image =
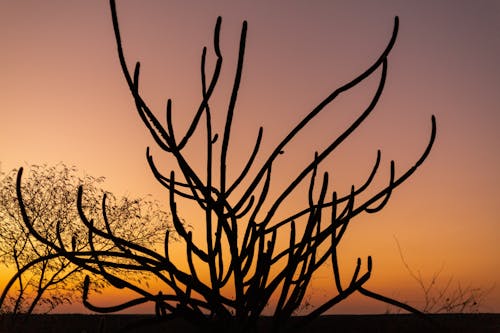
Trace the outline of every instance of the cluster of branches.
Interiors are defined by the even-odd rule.
[[[360,257],[356,262],[354,271],[346,281],[339,266],[338,247],[354,217],[360,214],[378,212],[386,205],[394,189],[408,179],[426,159],[434,142],[436,132],[434,116],[429,142],[413,166],[397,175],[394,161],[390,161],[390,176],[386,186],[374,190],[373,183],[381,164],[381,154],[379,150],[370,174],[360,187],[352,186],[348,194],[340,194],[330,189],[328,172],[319,175],[319,165],[346,140],[373,111],[382,93],[387,76],[388,56],[395,42],[398,29],[398,17],[395,18],[393,34],[385,50],[369,68],[351,81],[335,90],[305,116],[276,146],[259,166],[256,162],[263,136],[263,127],[259,129],[254,146],[245,165],[234,179],[228,177],[229,148],[233,118],[243,71],[247,26],[245,21],[242,26],[236,70],[224,125],[220,137],[212,121],[211,98],[217,85],[223,61],[220,43],[221,17],[216,21],[213,44],[216,61],[211,76],[206,72],[207,48],[203,48],[201,59],[201,100],[185,133],[181,135],[175,132],[172,117],[172,100],[166,102],[166,124],[160,121],[141,96],[139,84],[140,64],[136,63],[133,73],[129,70],[123,51],[115,3],[111,0],[111,10],[120,64],[139,115],[159,147],[176,162],[177,171],[162,172],[147,149],[147,160],[157,181],[167,188],[173,226],[185,249],[185,262],[181,264],[170,253],[170,231],[166,230],[163,251],[156,251],[119,235],[111,227],[104,195],[102,210],[104,225],[99,227],[83,208],[84,189],[79,187],[77,203],[79,217],[86,229],[89,251],[70,247],[57,228],[56,239],[51,239],[37,230],[22,190],[22,169],[18,173],[17,190],[22,216],[27,229],[34,238],[59,256],[92,274],[102,276],[115,288],[126,288],[137,293],[137,297],[122,304],[100,307],[89,301],[90,277],[86,277],[83,289],[83,302],[89,309],[100,312],[113,312],[146,302],[154,302],[158,316],[167,318],[181,316],[195,323],[224,324],[225,329],[237,331],[252,329],[267,306],[273,302],[273,321],[276,329],[284,328],[309,291],[313,276],[327,262],[331,263],[333,285],[332,296],[304,316],[304,323],[318,316],[356,292],[416,312],[412,307],[370,291],[365,286],[372,272],[372,259],[368,256],[364,269]],[[322,150],[315,153],[313,158],[278,195],[270,195],[275,163],[292,140],[336,98],[374,74],[379,73],[380,77],[376,91],[367,107],[343,132]],[[202,242],[182,224],[177,207],[179,200],[191,202],[202,211],[204,218],[201,230]],[[206,164],[203,173],[196,172],[185,151],[197,131],[204,131]],[[121,270],[148,273],[164,284],[163,290],[154,294],[123,275],[117,274]],[[307,204],[284,218],[278,218],[276,212],[304,184],[308,185]],[[95,247],[95,238],[111,242],[114,248],[103,250]],[[281,248],[278,242],[285,237],[287,246]]]
[[[443,265],[426,280],[420,270],[415,271],[410,266],[404,256],[399,241],[395,239],[402,262],[412,279],[416,281],[422,293],[423,299],[423,305],[419,307],[423,313],[478,313],[483,304],[482,304],[486,297],[493,289],[494,285],[489,288],[477,287],[469,284],[465,285],[456,280],[451,276],[446,279],[441,276],[445,265]],[[392,310],[388,308],[388,313]]]
[[[425,313],[478,313],[486,296],[490,293],[493,287],[487,288],[475,287],[471,285],[463,285],[452,277],[445,279],[441,279],[442,268],[434,273],[428,281],[425,280],[420,271],[416,273],[410,270],[409,272],[412,277],[418,284],[423,295],[423,305],[420,310]]]
[[[19,170],[11,170],[0,178],[0,258],[3,264],[17,272],[10,281],[0,297],[0,308],[3,313],[17,313],[49,312],[63,303],[71,303],[80,297],[75,291],[81,289],[84,276],[82,267],[75,265],[66,257],[47,244],[36,239],[24,222],[18,202],[16,191],[16,178]],[[103,225],[101,205],[101,199],[105,193],[101,186],[104,178],[98,178],[87,175],[80,177],[77,169],[61,163],[55,166],[39,165],[29,165],[28,173],[19,189],[23,194],[23,202],[26,212],[30,217],[31,227],[42,237],[50,242],[63,241],[71,244],[71,249],[78,252],[89,251],[90,245],[85,226],[81,223],[75,202],[77,198],[76,190],[79,185],[84,186],[86,190],[81,202],[81,209],[87,215],[96,217],[98,224]],[[168,213],[160,209],[158,202],[148,197],[137,198],[117,197],[108,192],[107,214],[112,222],[110,226],[114,232],[124,238],[142,245],[158,244],[161,238],[160,231],[173,228],[169,225]],[[102,251],[114,249],[115,245],[108,240],[100,238],[93,241],[93,247]],[[99,292],[107,283],[102,279],[97,279],[92,289]]]

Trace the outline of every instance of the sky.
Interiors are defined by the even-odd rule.
[[[382,152],[380,187],[387,179],[390,159],[396,162],[396,174],[400,174],[415,163],[429,140],[432,114],[437,119],[437,138],[430,156],[415,174],[395,192],[386,208],[378,214],[360,217],[351,227],[342,247],[348,272],[358,256],[372,255],[375,267],[369,285],[376,291],[416,304],[423,298],[417,283],[412,279],[399,256],[397,240],[410,267],[428,280],[441,269],[443,282],[451,277],[462,285],[493,290],[484,298],[484,312],[500,312],[500,267],[498,256],[500,188],[500,103],[497,92],[500,87],[500,3],[496,1],[281,1],[121,0],[117,5],[126,57],[130,66],[141,60],[141,92],[153,110],[163,120],[166,99],[173,99],[173,118],[179,132],[184,131],[201,99],[200,60],[203,45],[208,47],[209,69],[216,62],[212,48],[213,29],[218,15],[222,16],[221,43],[224,60],[220,83],[214,97],[214,122],[222,125],[236,62],[239,35],[243,19],[248,21],[248,33],[242,83],[236,110],[229,164],[237,171],[249,154],[260,126],[264,126],[263,147],[258,162],[300,119],[335,89],[365,71],[378,57],[390,39],[396,15],[400,21],[399,37],[390,55],[385,90],[375,111],[328,162],[336,190],[346,193],[352,184],[359,184],[370,171],[379,148]],[[156,183],[148,167],[144,153],[148,145],[159,162],[162,155],[139,118],[119,66],[108,1],[29,0],[15,1],[0,0],[0,159],[2,172],[24,165],[63,162],[94,176],[105,176],[107,188],[116,193],[139,195],[150,193],[160,200],[166,200],[166,191]],[[380,73],[376,72],[364,83],[330,105],[292,145],[275,180],[276,188],[286,185],[292,174],[312,158],[315,150],[325,146],[366,106],[374,92]],[[386,309],[385,305],[355,296],[335,309],[336,313],[379,313]],[[313,281],[313,300],[321,298],[333,284],[326,275]],[[192,164],[201,164],[203,155],[195,144],[190,149]],[[185,219],[197,220],[189,211],[181,213]]]

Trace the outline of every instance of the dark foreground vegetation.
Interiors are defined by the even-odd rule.
[[[381,97],[387,77],[389,55],[395,43],[400,20],[395,16],[392,34],[384,50],[372,65],[349,81],[334,90],[304,116],[268,154],[261,151],[264,134],[263,126],[258,129],[253,150],[248,152],[246,163],[236,170],[230,167],[239,156],[232,156],[230,146],[241,152],[242,147],[234,146],[233,137],[238,131],[232,128],[243,69],[247,29],[247,21],[242,23],[235,74],[227,110],[221,123],[216,120],[212,98],[222,71],[223,51],[220,44],[222,18],[216,20],[213,38],[213,53],[204,47],[201,53],[201,95],[199,104],[185,133],[181,132],[173,120],[176,113],[171,99],[167,99],[164,115],[159,118],[148,105],[139,85],[141,62],[132,65],[126,61],[115,1],[110,0],[111,15],[120,66],[140,118],[169,162],[167,171],[158,164],[150,149],[146,149],[147,160],[154,177],[168,192],[169,212],[177,238],[186,251],[184,259],[171,256],[171,230],[164,230],[163,250],[126,238],[118,233],[111,223],[123,223],[123,219],[113,219],[109,214],[109,204],[106,194],[102,195],[101,224],[85,211],[84,185],[78,187],[76,204],[81,230],[65,237],[60,222],[55,224],[55,236],[46,234],[37,221],[37,215],[30,211],[30,203],[24,190],[23,168],[19,169],[16,180],[16,197],[26,232],[39,247],[50,249],[51,254],[31,261],[17,270],[0,297],[0,307],[15,284],[25,278],[24,273],[44,260],[65,262],[86,274],[82,282],[82,299],[85,307],[95,313],[115,313],[146,302],[154,306],[157,320],[182,318],[200,329],[226,333],[266,331],[269,326],[275,331],[286,332],[303,327],[353,294],[357,293],[421,316],[421,312],[409,305],[379,294],[365,285],[372,275],[373,259],[368,255],[365,261],[358,257],[353,270],[341,268],[339,246],[356,216],[379,212],[388,202],[394,190],[412,176],[430,154],[436,135],[436,120],[432,115],[430,137],[421,154],[410,168],[398,168],[393,160],[387,163],[387,179],[380,186],[376,185],[383,165],[381,150],[376,151],[373,166],[367,169],[367,177],[342,193],[333,188],[325,163],[371,114]],[[299,167],[296,174],[284,179],[286,186],[282,187],[274,178],[281,168],[295,159],[291,143],[339,96],[350,92],[372,76],[379,76],[378,85],[369,102],[337,136],[328,134],[327,143],[318,151],[309,150],[310,160]],[[331,283],[335,286],[324,302],[299,318],[293,316],[311,293],[311,282],[325,264],[331,265]],[[91,296],[104,280],[112,287],[133,292],[132,298],[121,304],[97,306]],[[182,202],[192,205],[203,218],[200,226],[190,229],[183,222],[178,206],[183,208]],[[202,147],[205,162],[195,166],[190,148],[194,146],[198,155]],[[160,291],[155,295],[144,282],[147,278],[161,282]],[[273,306],[271,318],[261,319],[262,313],[271,302]],[[115,330],[121,326],[101,320],[100,324]],[[206,144],[199,146],[194,132],[199,133]],[[210,76],[207,63],[212,57],[215,62]],[[110,248],[97,248],[98,243],[110,244]],[[209,272],[209,279],[201,279],[201,272]],[[105,328],[93,327],[85,331],[99,331]],[[294,209],[282,215],[293,202]],[[76,330],[75,324],[70,321],[71,332]],[[169,326],[165,331],[177,331]],[[42,198],[42,203],[53,198]]]
[[[381,150],[374,153],[374,166],[367,168],[366,179],[354,182],[349,190],[338,192],[332,185],[327,162],[373,112],[381,96],[387,79],[389,55],[395,43],[400,21],[395,16],[392,34],[384,50],[368,68],[334,90],[305,114],[269,152],[264,153],[261,145],[267,137],[262,126],[256,131],[254,148],[247,153],[246,164],[233,166],[241,157],[230,152],[244,153],[233,139],[239,130],[232,128],[243,70],[248,22],[242,23],[234,80],[230,90],[227,110],[219,122],[215,116],[216,104],[214,98],[219,77],[222,73],[223,51],[220,44],[222,18],[217,18],[214,31],[212,52],[205,47],[201,51],[201,97],[197,108],[191,112],[192,121],[182,131],[173,120],[181,111],[186,118],[186,110],[174,110],[172,99],[167,99],[163,116],[159,117],[149,106],[139,84],[141,66],[126,61],[115,1],[109,0],[119,63],[139,116],[157,145],[156,151],[146,149],[147,161],[154,177],[167,190],[172,228],[167,224],[161,230],[150,234],[162,236],[163,247],[154,246],[143,237],[127,237],[128,233],[120,233],[116,223],[126,230],[142,230],[142,226],[132,227],[124,222],[144,214],[112,216],[111,198],[104,192],[98,214],[90,214],[86,199],[90,187],[82,183],[75,192],[77,200],[66,200],[75,213],[74,220],[61,212],[52,224],[43,222],[26,189],[27,177],[19,167],[15,183],[15,206],[27,245],[31,245],[37,255],[23,261],[17,248],[9,250],[17,269],[0,295],[0,310],[4,313],[32,313],[46,291],[51,287],[59,298],[62,279],[74,272],[80,273],[72,285],[81,286],[83,306],[96,313],[116,313],[140,304],[154,305],[156,316],[116,316],[62,315],[2,318],[0,329],[5,332],[227,332],[303,332],[347,332],[373,331],[388,332],[430,332],[436,326],[465,329],[458,319],[441,317],[433,321],[411,306],[380,294],[365,285],[372,275],[373,260],[370,255],[363,261],[360,256],[349,268],[340,266],[340,245],[354,219],[361,215],[378,213],[387,204],[394,190],[408,180],[429,156],[436,137],[436,120],[432,115],[429,139],[422,152],[408,168],[397,167],[395,161],[383,161]],[[330,108],[337,97],[350,93],[373,76],[379,78],[368,105],[352,116],[351,123],[338,133],[326,133],[321,149],[309,151],[309,160],[298,167],[295,174],[276,182],[275,177],[296,160],[292,146],[305,130]],[[416,315],[319,317],[355,293],[401,308]],[[327,263],[331,268],[330,280],[333,287],[323,303],[299,317],[293,316],[307,301],[314,279]],[[105,285],[130,291],[134,295],[122,304],[95,305],[92,295]],[[33,269],[43,273],[34,287],[36,295],[27,311],[23,311],[22,296],[29,293],[26,284]],[[181,208],[194,207],[188,215],[204,217],[195,229],[183,224]],[[171,253],[172,233],[185,249],[187,255],[175,258]],[[52,195],[35,201],[45,211],[52,211],[46,202],[53,201],[54,208],[60,206]],[[152,293],[147,283],[148,279],[161,282],[158,294]],[[155,156],[158,150],[164,153],[167,169],[162,167]],[[193,152],[204,157],[203,163],[196,165]],[[19,292],[13,299],[7,297],[15,291],[17,283]],[[201,279],[202,272],[208,272],[209,279]],[[12,236],[13,244],[19,244],[19,237]],[[47,276],[48,271],[56,271],[57,275]],[[263,311],[273,315],[262,318]],[[476,332],[477,325],[473,323],[469,325]]]
[[[365,315],[336,315],[322,316],[303,329],[297,332],[317,333],[322,332],[441,332],[500,332],[500,314],[479,314],[443,314],[429,315],[427,320],[417,316],[409,314]],[[33,315],[26,318],[18,317],[14,323],[8,315],[0,316],[0,333],[15,332],[29,333],[33,332],[48,333],[61,333],[65,332],[80,333],[125,333],[146,332],[195,333],[200,331],[198,327],[180,318],[161,322],[153,316],[143,315],[92,315],[70,314],[59,314],[55,315]],[[265,317],[258,320],[258,332],[271,332],[271,318]]]

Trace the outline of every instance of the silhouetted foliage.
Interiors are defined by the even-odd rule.
[[[19,170],[12,170],[0,179],[0,258],[4,264],[18,271],[0,297],[0,308],[2,312],[16,313],[49,312],[63,303],[70,303],[81,296],[74,289],[81,289],[83,277],[82,267],[74,264],[55,249],[37,240],[29,231],[23,220],[17,199],[16,188],[16,176]],[[91,250],[86,227],[81,223],[76,205],[77,194],[76,189],[80,184],[86,188],[81,207],[87,216],[94,216],[96,225],[103,226],[101,207],[101,199],[105,192],[100,186],[104,178],[98,178],[87,175],[80,177],[75,167],[69,167],[61,163],[55,166],[31,165],[27,176],[21,186],[25,208],[31,219],[31,225],[41,237],[51,242],[61,241],[70,244],[72,251],[82,252]],[[168,214],[160,209],[158,203],[148,197],[134,199],[127,197],[118,198],[108,193],[107,213],[113,222],[110,226],[114,233],[126,239],[142,245],[159,244],[163,230],[172,228],[168,223]],[[99,250],[112,250],[115,246],[113,242],[103,238],[94,238],[93,247]],[[93,289],[98,292],[107,282],[102,279],[96,279]]]
[[[213,46],[216,60],[211,76],[206,73],[207,48],[203,48],[201,59],[202,98],[185,133],[176,132],[172,119],[172,103],[170,99],[166,103],[166,123],[160,122],[141,95],[139,84],[140,64],[136,63],[133,73],[129,71],[122,46],[115,2],[110,0],[111,10],[120,64],[140,117],[159,147],[176,162],[175,171],[162,172],[147,149],[147,160],[157,181],[167,189],[174,228],[185,247],[185,258],[171,256],[169,230],[165,234],[164,249],[160,252],[124,238],[113,231],[106,215],[106,196],[103,200],[104,227],[97,226],[82,208],[85,189],[80,187],[78,193],[79,215],[87,231],[91,252],[72,251],[63,239],[51,240],[36,230],[22,192],[22,169],[18,175],[18,195],[22,214],[27,228],[36,239],[76,265],[92,273],[103,277],[116,288],[125,288],[137,293],[138,297],[122,304],[99,307],[89,301],[90,276],[85,278],[83,300],[88,309],[100,312],[113,312],[146,302],[155,303],[158,317],[169,318],[180,316],[205,328],[209,327],[231,331],[245,331],[255,329],[257,321],[266,307],[271,307],[274,330],[286,330],[289,320],[308,294],[313,275],[328,261],[332,265],[332,294],[328,300],[306,313],[295,327],[305,324],[356,292],[418,313],[411,307],[368,290],[365,286],[372,272],[372,258],[368,257],[364,268],[359,257],[354,270],[346,282],[339,266],[338,246],[353,218],[362,213],[376,213],[385,206],[394,190],[411,176],[427,157],[434,142],[436,132],[434,116],[429,143],[412,167],[397,175],[394,161],[390,161],[390,175],[387,185],[377,189],[372,185],[381,164],[381,154],[379,150],[371,172],[360,187],[352,186],[349,193],[341,194],[329,188],[329,174],[318,175],[318,166],[344,142],[373,111],[382,93],[387,75],[388,56],[395,42],[398,29],[398,17],[395,18],[393,34],[385,50],[367,70],[334,91],[308,113],[276,146],[260,165],[256,163],[263,136],[263,127],[259,129],[254,146],[243,169],[232,180],[228,175],[228,160],[233,118],[243,70],[247,25],[243,21],[235,75],[224,124],[220,136],[213,125],[210,101],[218,82],[223,62],[219,41],[222,19],[218,18],[215,27]],[[380,76],[375,94],[366,108],[345,130],[322,150],[315,153],[314,157],[290,182],[281,193],[270,195],[276,160],[286,159],[285,148],[306,126],[336,98],[362,82],[376,72]],[[203,172],[197,172],[186,151],[196,131],[204,131],[206,163]],[[194,203],[205,218],[192,230],[186,229],[179,217],[178,203],[183,200]],[[164,284],[162,290],[155,294],[119,273],[120,269],[151,274]],[[308,184],[307,206],[299,207],[287,217],[279,218],[276,213],[291,196],[300,190],[300,184]],[[102,251],[92,246],[96,236],[110,241],[115,245],[113,250]],[[287,246],[280,247],[277,240],[285,238]]]
[[[440,313],[479,313],[485,299],[490,292],[494,289],[494,285],[489,288],[479,287],[473,286],[469,284],[463,285],[460,281],[456,280],[451,276],[446,279],[441,276],[445,265],[441,265],[440,269],[433,273],[431,277],[426,279],[420,270],[415,270],[411,268],[404,256],[399,241],[395,238],[398,249],[402,262],[412,279],[416,281],[422,294],[423,304],[419,307],[422,312],[435,314]],[[390,313],[392,309],[386,311]]]

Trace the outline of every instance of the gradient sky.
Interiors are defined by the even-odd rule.
[[[356,257],[374,256],[374,267],[370,288],[415,304],[422,296],[400,259],[395,239],[399,240],[409,265],[428,279],[443,266],[442,280],[452,277],[463,285],[487,289],[496,284],[496,288],[486,297],[483,312],[500,312],[500,269],[498,240],[500,235],[500,130],[500,65],[500,1],[459,1],[201,1],[122,0],[117,5],[128,64],[141,60],[143,96],[160,116],[167,98],[173,98],[174,120],[181,132],[200,100],[199,66],[202,47],[209,46],[209,63],[213,65],[212,36],[216,17],[223,16],[221,46],[225,58],[220,87],[213,100],[222,116],[234,71],[241,21],[249,21],[244,73],[236,115],[231,158],[236,169],[252,147],[259,125],[264,126],[264,152],[269,150],[294,124],[339,85],[344,84],[369,67],[388,43],[396,14],[401,19],[398,39],[389,59],[388,82],[378,107],[352,138],[342,145],[332,161],[334,184],[342,192],[359,183],[370,170],[378,148],[382,149],[382,169],[388,170],[390,160],[395,159],[397,175],[417,160],[429,138],[432,113],[437,117],[438,139],[427,161],[408,182],[400,186],[383,212],[357,220],[342,247],[349,272]],[[162,201],[166,192],[152,178],[145,159],[145,147],[155,145],[138,117],[119,67],[107,0],[38,0],[0,1],[0,158],[2,171],[28,164],[55,163],[62,161],[95,176],[107,176],[106,188],[117,193],[142,194],[151,193]],[[277,186],[285,184],[294,166],[308,162],[314,151],[332,139],[369,101],[379,75],[377,71],[369,81],[329,107],[292,148]],[[386,307],[358,296],[338,307],[337,312],[381,312]],[[314,297],[321,297],[332,285],[330,279],[313,281]]]

